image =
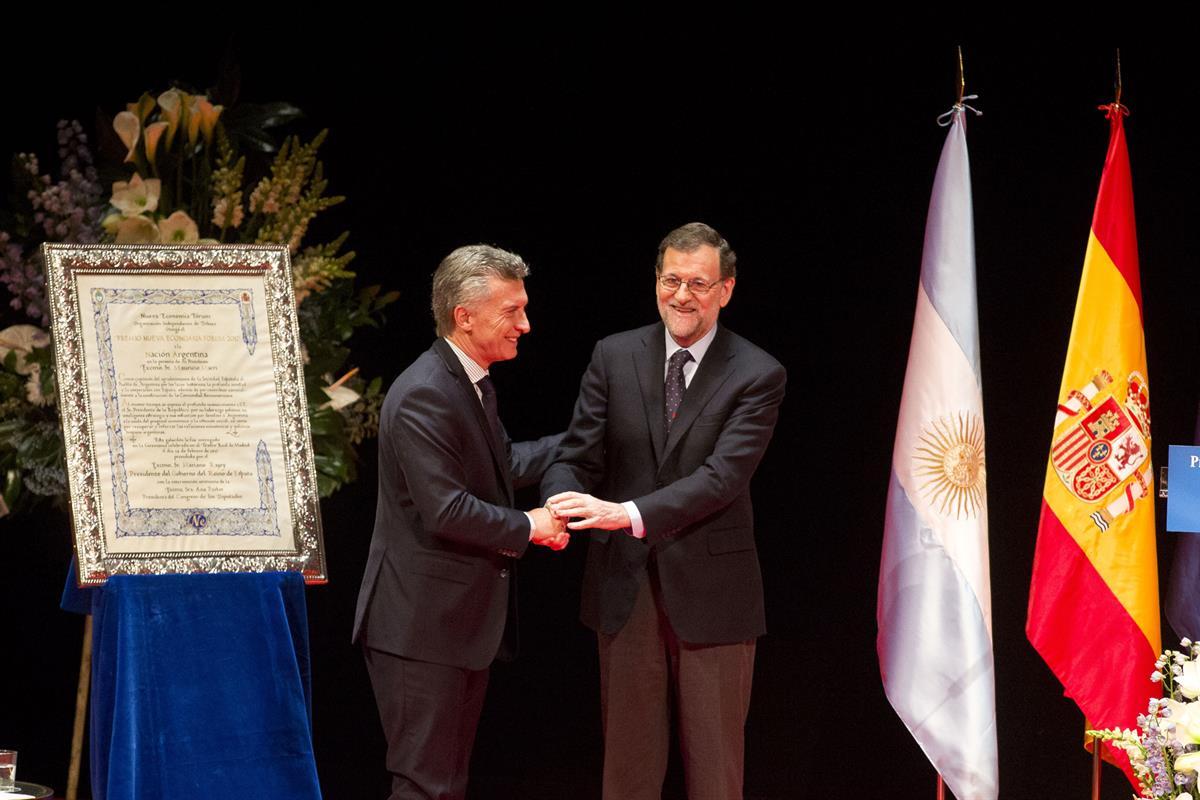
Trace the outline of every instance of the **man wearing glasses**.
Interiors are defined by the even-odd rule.
[[[736,255],[719,233],[703,223],[689,223],[669,233],[659,245],[656,269],[657,304],[663,323],[611,336],[596,344],[558,460],[541,483],[548,507],[574,530],[593,529],[582,590],[582,621],[598,632],[605,749],[603,797],[607,800],[659,799],[668,757],[673,697],[689,797],[724,800],[742,797],[744,728],[749,703],[756,638],[765,631],[761,577],[755,545],[749,482],[772,436],[785,386],[785,369],[766,352],[717,324],[719,313],[731,300],[736,278]]]

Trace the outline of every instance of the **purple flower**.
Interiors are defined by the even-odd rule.
[[[45,284],[44,275],[39,263],[35,262],[36,256],[26,260],[20,246],[11,242],[8,234],[0,231],[0,284],[4,285],[11,296],[10,306],[19,311],[23,311],[29,316],[44,325],[49,323],[45,298]]]
[[[34,178],[34,187],[28,191],[27,198],[34,213],[34,220],[41,225],[47,239],[76,243],[96,243],[99,239],[99,219],[104,206],[103,193],[82,126],[76,121],[60,121],[58,128],[59,155],[61,159],[60,180],[53,182],[49,175],[40,175],[37,157],[29,154],[18,154],[18,164]]]

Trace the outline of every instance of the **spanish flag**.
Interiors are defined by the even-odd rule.
[[[1029,639],[1087,719],[1096,728],[1134,728],[1150,697],[1162,693],[1150,679],[1160,647],[1149,398],[1130,168],[1123,127],[1126,108],[1116,103],[1104,108],[1111,125],[1110,141],[1088,242],[1055,419],[1036,546],[1026,631]],[[1105,757],[1122,767],[1135,787],[1139,786],[1123,753],[1106,744]]]

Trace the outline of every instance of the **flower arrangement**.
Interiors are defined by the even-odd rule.
[[[1166,650],[1158,658],[1151,679],[1163,685],[1164,697],[1150,699],[1146,713],[1138,717],[1138,729],[1091,730],[1086,733],[1102,741],[1108,741],[1126,752],[1141,787],[1138,797],[1156,800],[1192,800],[1197,794],[1197,774],[1200,769],[1200,661],[1200,645],[1185,638],[1181,642],[1181,651]]]
[[[21,153],[14,156],[14,205],[0,219],[0,285],[8,292],[10,308],[32,320],[0,331],[0,515],[43,497],[63,496],[67,489],[57,408],[44,269],[40,257],[40,243],[228,243],[287,244],[292,255],[293,281],[305,358],[305,377],[319,492],[324,498],[356,478],[356,444],[377,433],[381,395],[379,378],[368,381],[347,365],[352,354],[346,343],[358,327],[378,324],[382,309],[398,297],[375,286],[357,289],[348,266],[356,254],[342,251],[347,232],[325,242],[306,243],[312,221],[322,212],[345,199],[325,194],[328,187],[318,153],[327,131],[306,142],[293,135],[276,148],[270,130],[298,116],[299,110],[286,104],[225,106],[173,87],[155,97],[145,93],[111,120],[120,155],[100,164],[80,123],[58,122],[58,177],[43,172],[36,155]]]

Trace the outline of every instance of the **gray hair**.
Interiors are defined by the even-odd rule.
[[[685,253],[691,253],[706,245],[716,248],[719,254],[720,279],[736,278],[736,255],[726,240],[713,228],[703,222],[692,222],[674,229],[665,236],[659,244],[656,265],[656,274],[661,274],[665,250],[669,248]]]
[[[478,244],[458,248],[443,259],[433,275],[431,302],[437,336],[444,337],[449,335],[455,330],[454,307],[469,305],[487,296],[489,278],[494,277],[506,280],[522,280],[530,274],[528,267],[519,255],[488,245]]]

